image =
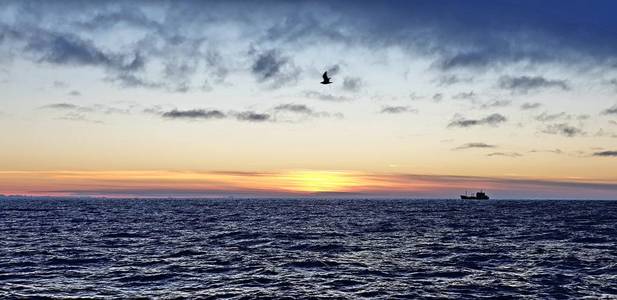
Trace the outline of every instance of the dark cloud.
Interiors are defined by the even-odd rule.
[[[521,93],[525,94],[531,91],[540,89],[545,88],[558,88],[564,90],[569,90],[570,88],[566,80],[555,80],[547,79],[543,77],[539,76],[521,76],[517,77],[507,76],[501,76],[498,82],[499,87],[503,89],[507,89],[517,93]]]
[[[514,158],[523,156],[519,153],[515,152],[492,152],[494,153],[490,153],[486,155],[490,157],[497,156],[501,156]]]
[[[464,52],[448,55],[447,54],[437,61],[436,65],[443,70],[449,70],[459,68],[483,68],[493,63],[500,63],[504,58],[501,56],[505,53],[492,52],[488,50],[483,50],[471,52]]]
[[[493,101],[486,102],[479,105],[479,108],[484,109],[497,108],[502,107],[506,107],[510,105],[512,101],[508,100],[491,100]]]
[[[334,76],[338,75],[341,69],[340,65],[336,64],[331,67],[330,66],[327,70],[329,76]]]
[[[230,71],[227,66],[223,63],[225,61],[222,55],[218,51],[210,50],[206,54],[206,64],[208,67],[209,74],[213,75],[215,83],[220,83],[224,82]]]
[[[552,121],[560,119],[567,120],[578,120],[580,121],[588,119],[591,116],[583,114],[578,115],[568,114],[564,112],[550,114],[546,112],[544,112],[539,115],[535,116],[535,120],[542,122]]]
[[[557,124],[552,124],[547,126],[543,131],[544,133],[562,135],[568,137],[573,137],[578,136],[585,135],[585,132],[580,128],[570,125],[566,123],[561,123]]]
[[[342,114],[338,113],[331,114],[331,113],[316,111],[305,105],[299,104],[282,104],[273,108],[272,112],[239,111],[230,111],[226,113],[215,109],[201,109],[179,110],[175,109],[167,111],[163,111],[161,106],[155,106],[144,110],[143,112],[158,115],[168,119],[186,119],[191,120],[202,119],[206,120],[211,119],[218,119],[233,118],[238,121],[255,122],[296,122],[304,120],[308,118],[331,117],[338,117],[342,118]],[[286,115],[283,113],[292,113]]]
[[[226,118],[226,114],[218,110],[193,109],[189,110],[181,110],[173,109],[173,110],[162,113],[161,116],[168,119],[221,119]]]
[[[438,77],[435,81],[436,81],[438,86],[448,86],[463,82],[465,83],[469,83],[473,81],[473,77],[463,77],[456,75],[448,74],[450,75],[442,75]]]
[[[275,113],[285,113],[285,112],[290,113],[301,115],[305,117],[326,118],[328,117],[343,118],[343,115],[340,113],[330,113],[322,111],[316,111],[303,104],[282,104],[275,107],[274,108]],[[277,121],[281,121],[279,118],[280,116],[277,114]],[[293,119],[286,121],[294,121]],[[298,121],[297,118],[295,121]],[[285,118],[282,119],[285,120]]]
[[[443,100],[443,94],[441,93],[437,93],[432,96],[433,101],[437,102],[441,102],[439,101]]]
[[[593,153],[593,156],[608,157],[617,157],[617,151],[599,151],[601,152],[597,152]]]
[[[543,152],[547,153],[562,154],[563,152],[562,150],[557,148],[558,149],[548,150],[541,150],[533,149],[528,152],[532,153],[539,153]]]
[[[606,115],[617,115],[617,105],[615,105],[602,111],[601,114]]]
[[[241,112],[236,114],[236,118],[241,121],[256,122],[261,122],[268,121],[272,118],[269,114],[263,113],[259,113],[251,111],[244,111],[246,112]]]
[[[303,114],[307,114],[310,115],[314,114],[314,111],[307,106],[306,105],[298,104],[283,104],[276,106],[274,109],[277,111],[285,111]]]
[[[472,100],[476,98],[478,96],[472,91],[468,92],[463,92],[456,94],[452,96],[452,99],[461,99],[465,100],[466,99],[470,99]]]
[[[258,54],[251,68],[252,73],[255,75],[260,82],[269,82],[274,87],[279,87],[284,84],[292,83],[296,81],[300,71],[293,64],[289,58],[282,55],[276,50],[269,50]]]
[[[483,125],[496,126],[499,124],[507,121],[507,117],[497,113],[495,113],[480,119],[467,119],[463,117],[459,116],[455,116],[455,119],[448,124],[448,127],[470,127],[479,125]]]
[[[617,78],[613,78],[613,79],[606,81],[606,84],[611,85],[615,90],[616,92],[617,90]]]
[[[40,108],[45,109],[54,109],[67,110],[80,109],[83,107],[74,104],[66,103],[55,103],[53,104],[45,105]]]
[[[391,114],[410,113],[415,113],[418,111],[408,106],[386,106],[381,109],[380,113],[385,114]]]
[[[305,93],[304,91],[304,96],[325,101],[330,101],[337,102],[348,101],[352,100],[351,98],[344,96],[336,96],[331,94],[327,94],[315,91],[306,91]]]
[[[533,102],[535,103],[525,102],[527,103],[523,103],[520,108],[523,110],[530,110],[538,108],[543,105],[541,103]]]
[[[478,142],[475,142],[471,143],[467,143],[453,149],[458,150],[475,148],[494,148],[498,146],[494,145]]]
[[[544,122],[549,121],[553,121],[561,118],[568,119],[569,117],[569,115],[564,112],[550,114],[546,112],[540,113],[542,114],[536,116],[535,119],[538,121]]]
[[[130,113],[132,108],[134,108],[134,105],[130,105],[127,107],[120,107],[112,106],[101,104],[94,104],[86,106],[69,103],[55,103],[47,105],[41,106],[40,109],[48,109],[64,111],[69,111],[75,113],[88,113],[111,114],[126,114]]]
[[[30,31],[49,27],[77,34],[86,33],[76,39],[68,37],[56,38],[52,35],[42,38],[46,55],[38,55],[51,61],[106,66],[113,69],[125,69],[132,65],[136,53],[143,53],[146,62],[161,57],[163,66],[174,57],[201,57],[199,62],[203,64],[205,48],[215,47],[221,30],[209,37],[209,30],[194,30],[198,28],[216,28],[220,25],[231,25],[233,33],[249,45],[275,45],[281,49],[294,51],[308,45],[332,44],[357,48],[363,46],[371,50],[397,46],[414,55],[437,60],[437,66],[443,69],[502,67],[516,63],[536,66],[542,63],[557,63],[561,65],[611,68],[615,65],[617,49],[616,22],[610,13],[616,8],[612,1],[599,1],[590,6],[582,1],[572,1],[564,4],[556,1],[530,1],[522,3],[507,1],[479,1],[472,10],[467,3],[444,1],[396,1],[390,5],[365,1],[360,3],[351,1],[294,3],[284,2],[273,2],[268,5],[239,1],[212,4],[198,1],[151,2],[146,5],[117,1],[66,2],[62,1],[8,1],[1,2],[0,10],[8,12],[2,21],[6,25],[0,36],[28,40],[32,34],[13,28],[19,26]],[[105,35],[119,29],[137,33],[140,38],[120,52],[104,49],[86,36]],[[259,76],[266,76],[277,68],[262,67]],[[11,16],[10,11],[19,11],[19,16]],[[550,17],[541,12],[551,11]]]
[[[125,88],[141,88],[156,89],[166,87],[163,83],[158,82],[154,82],[143,79],[133,74],[123,72],[115,75],[115,76],[107,78],[106,80],[112,82],[116,83]]]
[[[103,50],[96,46],[92,41],[84,39],[74,34],[63,32],[55,32],[39,28],[15,27],[22,31],[12,30],[11,38],[24,42],[24,51],[30,54],[35,61],[59,65],[101,66],[111,70],[120,71],[133,71],[141,69],[144,65],[144,60],[137,52],[131,53],[110,53]]]
[[[343,88],[348,91],[355,92],[359,91],[362,87],[363,83],[361,79],[357,77],[345,77],[343,83]]]
[[[77,22],[76,25],[90,31],[95,31],[104,28],[112,27],[120,24],[143,29],[153,29],[162,30],[160,23],[149,18],[145,13],[138,9],[123,9],[119,10],[111,10],[113,11],[104,10],[100,11],[91,18]]]
[[[79,91],[75,90],[71,91],[68,94],[68,95],[73,96],[81,96],[81,93]]]

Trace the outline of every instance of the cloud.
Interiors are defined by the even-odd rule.
[[[581,128],[575,127],[570,125],[566,123],[561,123],[557,124],[552,124],[547,126],[543,131],[543,133],[560,135],[568,137],[572,137],[584,135],[586,134]]]
[[[385,114],[391,114],[410,113],[415,113],[418,111],[408,106],[384,106],[380,112],[380,113]]]
[[[452,96],[452,99],[461,99],[465,100],[466,99],[470,99],[472,100],[476,98],[478,96],[472,91],[468,92],[462,92]]]
[[[454,149],[454,150],[458,150],[476,148],[494,148],[498,146],[494,145],[478,142],[473,142],[471,143],[467,143],[455,148]]]
[[[306,105],[298,104],[283,104],[276,106],[274,109],[277,111],[285,111],[303,114],[307,114],[310,115],[314,114],[314,111],[307,106]]]
[[[335,76],[339,74],[340,70],[341,70],[340,65],[336,64],[331,67],[330,66],[327,70],[329,76]]]
[[[495,156],[499,156],[515,158],[523,156],[519,153],[515,152],[495,152],[487,154],[487,156],[491,157]]]
[[[419,100],[424,98],[426,97],[416,94],[418,93],[412,92],[409,95],[409,99],[413,101]]]
[[[617,151],[599,151],[601,152],[597,152],[593,153],[593,156],[608,157],[617,157]]]
[[[580,121],[588,119],[591,116],[583,114],[577,115],[568,114],[564,112],[550,114],[546,112],[544,112],[534,118],[537,119],[535,120],[542,122],[552,121],[560,119],[566,120],[570,120],[575,119]]]
[[[54,109],[67,110],[80,109],[83,107],[74,104],[66,103],[56,103],[52,104],[46,105],[39,107],[42,109]]]
[[[512,102],[509,100],[495,100],[487,102],[480,104],[479,108],[480,107],[482,109],[497,108],[501,107],[505,107],[509,106]]]
[[[165,111],[162,105],[155,105],[153,106],[144,108],[142,111],[143,113],[148,114],[161,115],[166,112]]]
[[[332,113],[316,111],[303,104],[293,104],[282,104],[275,107],[269,112],[241,111],[230,111],[226,113],[220,110],[214,109],[197,109],[181,110],[175,109],[163,111],[161,106],[155,106],[144,110],[143,112],[159,115],[164,118],[171,119],[178,119],[195,120],[200,119],[204,120],[234,118],[235,120],[249,122],[296,122],[308,118],[332,117],[339,118],[344,116],[339,113]]]
[[[530,110],[538,108],[543,105],[541,103],[533,102],[534,103],[529,102],[525,102],[527,103],[524,103],[520,106],[521,110]]]
[[[437,102],[441,102],[439,101],[443,100],[443,94],[441,93],[437,93],[432,96],[433,101]]]
[[[79,91],[75,90],[74,90],[70,92],[69,91],[68,95],[73,96],[81,96],[81,93]]]
[[[296,81],[299,75],[300,71],[291,61],[289,58],[282,55],[276,50],[268,50],[258,54],[251,67],[252,72],[260,82],[269,82],[273,88],[277,88],[283,85],[287,85]]]
[[[70,103],[55,103],[46,105],[40,107],[40,109],[57,110],[61,110],[79,112],[83,113],[88,112],[95,112],[96,108],[92,106],[83,106]]]
[[[614,8],[610,1],[595,3],[592,9],[577,1],[559,5],[543,2],[512,3],[501,1],[483,1],[472,10],[465,3],[433,2],[400,2],[389,7],[369,2],[309,2],[299,6],[286,2],[275,2],[264,5],[248,2],[230,2],[213,5],[197,1],[165,3],[155,2],[144,5],[122,2],[93,1],[76,5],[70,2],[3,1],[0,8],[4,13],[0,22],[0,35],[4,39],[19,40],[17,44],[30,44],[30,40],[42,40],[43,47],[28,51],[35,61],[46,59],[55,63],[100,66],[107,70],[124,71],[132,66],[161,66],[179,70],[187,66],[198,66],[199,71],[189,77],[196,77],[211,72],[213,77],[224,78],[228,72],[259,70],[259,81],[269,74],[282,74],[280,64],[291,60],[266,54],[244,56],[251,45],[264,45],[296,54],[311,47],[323,49],[356,49],[362,51],[382,49],[403,49],[413,59],[434,60],[441,70],[473,68],[506,68],[513,64],[536,66],[543,64],[556,64],[574,69],[578,66],[612,68],[616,62],[617,39],[612,31],[605,28],[615,28],[615,22],[608,13]],[[207,65],[205,54],[213,48],[230,46],[236,51],[220,57],[229,63]],[[105,38],[116,37],[117,45],[105,45]],[[555,13],[548,17],[537,12],[550,10]],[[157,78],[148,77],[149,81],[160,82]],[[271,78],[269,84],[281,82]],[[188,62],[187,56],[196,60]],[[193,87],[187,80],[186,86]]]
[[[340,113],[330,113],[322,111],[316,111],[303,104],[294,104],[288,103],[290,104],[282,104],[275,107],[274,108],[275,113],[286,113],[284,112],[302,115],[306,117],[317,117],[315,118],[324,117],[328,117],[343,118],[343,115]]]
[[[558,149],[548,150],[541,150],[533,149],[528,152],[533,153],[539,153],[543,152],[547,153],[562,154],[563,154],[563,152],[562,150],[557,148]]]
[[[287,58],[281,56],[277,51],[273,50],[269,50],[259,55],[252,66],[252,72],[259,77],[260,80],[266,80],[274,77],[280,74],[282,67],[288,62]]]
[[[352,100],[353,99],[345,96],[336,96],[331,94],[327,94],[315,91],[307,91],[303,93],[305,97],[312,98],[327,101],[339,102],[348,101]]]
[[[53,81],[52,85],[54,86],[52,87],[59,88],[65,88],[69,85],[67,83],[62,81],[56,80],[57,81]]]
[[[73,112],[67,112],[65,115],[57,118],[58,120],[71,121],[83,122],[92,123],[102,124],[103,122],[104,121],[98,120],[94,120],[87,118],[85,114]]]
[[[251,111],[246,111],[244,112],[236,113],[236,118],[241,121],[256,122],[261,122],[268,121],[272,118],[269,114],[263,113],[259,113]]]
[[[343,85],[343,89],[344,89],[351,92],[358,92],[362,87],[363,83],[361,79],[362,78],[354,77],[345,77],[344,80]]]
[[[226,118],[226,114],[218,110],[193,109],[189,110],[181,110],[173,109],[173,110],[162,113],[161,116],[168,119],[204,119],[206,120],[211,119],[222,119]]]
[[[547,79],[541,76],[521,76],[517,77],[507,76],[501,76],[498,82],[498,86],[503,89],[507,89],[513,92],[525,94],[532,91],[544,88],[558,88],[562,90],[569,90],[570,88],[569,84],[564,80],[555,80]]]
[[[549,121],[553,121],[562,118],[568,119],[568,117],[569,115],[564,112],[557,113],[553,114],[549,114],[546,112],[544,112],[539,115],[538,115],[534,118],[538,121],[544,122]]]
[[[53,110],[66,111],[70,111],[76,113],[89,113],[112,114],[127,114],[136,106],[133,104],[124,107],[120,106],[111,106],[103,104],[93,104],[86,106],[69,103],[54,103],[39,107],[39,109]]]
[[[455,119],[449,123],[447,127],[460,127],[464,128],[469,127],[480,125],[484,125],[495,126],[499,125],[499,124],[507,121],[507,117],[497,113],[495,113],[480,119],[467,119],[463,117],[459,116],[455,116]]]
[[[471,77],[463,77],[465,78],[455,75],[450,75],[452,74],[448,75],[442,75],[438,77],[435,81],[437,81],[437,85],[440,86],[448,86],[463,82],[467,83],[471,83],[474,79]]]
[[[93,66],[101,66],[111,70],[120,71],[133,71],[142,68],[144,64],[142,57],[137,53],[109,53],[104,51],[99,48],[91,41],[70,33],[49,31],[41,28],[31,29],[26,31],[25,28],[20,28],[21,31],[15,33],[11,37],[25,41],[25,45],[23,50],[33,55],[33,59],[38,62],[43,62],[51,64],[62,65]]]
[[[613,105],[613,106],[602,111],[601,114],[606,115],[617,115],[617,105]]]
[[[157,89],[166,86],[162,83],[149,81],[141,78],[133,74],[122,72],[110,77],[106,78],[106,81],[116,83],[125,88],[140,88]]]

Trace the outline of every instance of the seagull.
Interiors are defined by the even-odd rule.
[[[333,82],[329,80],[332,79],[327,75],[327,71],[323,73],[322,78],[323,76],[323,81],[319,83],[324,84],[329,84]]]

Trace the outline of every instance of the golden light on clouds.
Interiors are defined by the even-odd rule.
[[[118,193],[124,191],[129,194],[133,191],[205,191],[229,192],[236,191],[263,192],[300,194],[330,192],[351,192],[373,188],[394,188],[398,183],[361,173],[344,171],[296,170],[273,172],[209,172],[187,171],[153,171],[0,171],[0,193],[13,194],[96,194],[108,192]]]
[[[556,190],[563,191],[570,189],[569,193],[575,195],[587,195],[592,191],[600,197],[610,197],[617,189],[617,185],[608,180],[562,180],[543,178],[504,177],[500,178],[456,176],[372,173],[349,171],[307,170],[293,170],[268,172],[186,171],[146,170],[142,171],[0,171],[0,194],[76,196],[137,197],[224,197],[229,196],[252,197],[270,197],[307,196],[319,194],[380,196],[387,197],[455,197],[467,190],[484,189],[496,193],[500,191],[514,195],[522,193],[534,193],[534,195],[549,195]]]
[[[365,180],[361,177],[353,173],[338,171],[291,171],[274,177],[274,181],[278,181],[281,188],[292,191],[305,192],[338,192],[347,191],[366,184]]]

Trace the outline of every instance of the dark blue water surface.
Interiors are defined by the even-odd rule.
[[[476,297],[581,298],[617,298],[617,201],[506,201],[418,200],[218,200],[0,199],[0,298],[40,296],[45,297],[133,298],[138,296],[160,298],[300,298],[313,297],[336,298],[472,298]]]

